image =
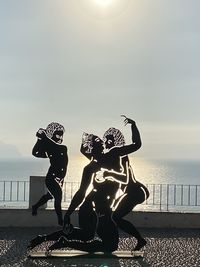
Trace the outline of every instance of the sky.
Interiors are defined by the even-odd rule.
[[[199,122],[200,114],[199,102],[200,98],[200,31],[199,0],[108,0],[103,3],[97,0],[0,0],[0,119],[1,123],[0,132],[0,158],[30,157],[32,148],[36,140],[35,132],[41,127],[45,128],[50,122],[55,121],[63,124],[66,130],[63,143],[68,147],[69,156],[79,155],[82,133],[86,131],[101,136],[111,126],[118,128],[124,133],[127,143],[131,142],[131,136],[130,125],[124,126],[121,113],[135,120],[140,131],[142,139],[142,147],[137,153],[137,157],[155,158],[200,159],[200,126]]]

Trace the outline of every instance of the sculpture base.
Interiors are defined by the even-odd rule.
[[[120,251],[115,251],[112,253],[105,253],[101,252],[89,253],[84,251],[74,250],[54,250],[52,251],[40,251],[30,252],[29,257],[34,258],[38,258],[57,257],[75,257],[94,258],[98,258],[96,257],[105,258],[113,258],[111,257],[117,258],[115,257],[122,258],[136,258],[145,256],[143,251],[132,251],[134,252],[124,250]]]

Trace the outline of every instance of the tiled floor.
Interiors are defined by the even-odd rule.
[[[165,267],[200,267],[200,230],[184,229],[140,229],[141,232],[146,239],[148,243],[145,249],[144,258],[142,259],[95,258],[69,258],[71,259],[64,258],[34,259],[30,259],[26,248],[30,239],[31,239],[39,234],[52,232],[58,229],[55,228],[0,228],[0,266],[3,267],[48,267],[124,267],[156,266]],[[119,249],[128,250],[133,246],[134,239],[124,236],[120,238]]]

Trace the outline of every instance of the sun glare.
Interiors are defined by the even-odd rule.
[[[130,4],[131,0],[77,0],[77,1],[84,12],[85,12],[94,17],[98,19],[107,19],[116,17],[120,15],[125,11],[128,10],[129,2]]]
[[[111,4],[113,0],[95,0],[96,4],[100,5],[105,7]]]

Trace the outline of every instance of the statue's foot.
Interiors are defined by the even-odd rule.
[[[47,236],[43,236],[39,235],[38,236],[30,241],[30,243],[27,248],[30,249],[32,249],[38,245],[39,245],[43,242],[45,241],[46,237]]]
[[[140,238],[142,239],[139,239],[137,244],[135,248],[134,247],[134,251],[137,251],[144,247],[147,243],[145,239],[144,238]]]
[[[58,218],[58,225],[63,226],[63,219],[62,218]]]
[[[33,204],[32,209],[32,216],[36,216],[37,214],[37,209]]]
[[[72,224],[67,224],[69,225],[64,225],[63,228],[63,232],[66,236],[65,238],[67,239],[67,235],[71,234],[73,232],[73,228],[74,228]]]
[[[61,236],[60,239],[48,248],[48,251],[50,251],[66,247],[67,245],[67,239],[66,241],[65,237]]]

